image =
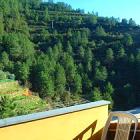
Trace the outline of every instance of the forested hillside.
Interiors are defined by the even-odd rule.
[[[83,98],[90,101],[94,101],[103,99],[112,101],[112,105],[114,109],[128,109],[140,105],[140,31],[140,27],[131,18],[128,22],[125,18],[121,20],[113,17],[109,18],[97,16],[99,15],[93,12],[86,14],[83,10],[79,9],[74,10],[71,6],[61,2],[57,3],[53,3],[52,1],[43,3],[41,0],[0,0],[0,76],[0,80],[4,79],[3,73],[8,72],[15,75],[16,80],[20,81],[22,85],[29,87],[33,92],[37,92],[40,97],[52,102],[62,102],[67,103],[71,100],[75,99]]]

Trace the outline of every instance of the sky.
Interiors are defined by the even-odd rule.
[[[64,2],[71,5],[73,7],[71,8],[78,9],[76,8],[84,9],[86,13],[87,12],[93,12],[91,11],[98,12],[98,16],[110,17],[114,16],[113,17],[117,18],[119,17],[120,19],[124,18],[129,19],[131,18],[136,21],[137,24],[140,24],[140,0],[54,0],[54,2]]]

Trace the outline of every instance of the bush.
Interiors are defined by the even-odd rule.
[[[15,75],[13,74],[9,74],[8,77],[8,79],[15,80]]]
[[[9,95],[0,95],[0,119],[7,118],[7,117],[11,117],[15,116],[28,114],[41,111],[45,111],[46,109],[46,103],[42,100],[39,98],[35,96],[33,96],[29,97],[18,94],[11,94],[13,95],[7,94]]]
[[[17,115],[15,111],[16,107],[16,105],[13,100],[13,98],[12,100],[9,96],[5,95],[1,95],[3,96],[0,96],[0,119],[9,117],[16,116]]]
[[[1,70],[0,71],[0,80],[5,80],[7,78],[6,73]]]

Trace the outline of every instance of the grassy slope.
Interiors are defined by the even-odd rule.
[[[41,99],[37,96],[32,96],[34,95],[29,96],[25,96],[24,94],[26,91],[27,90],[19,85],[20,84],[14,83],[5,83],[7,86],[8,84],[7,88],[4,87],[4,83],[2,83],[0,96],[0,118],[4,118],[16,116],[21,115],[23,115],[36,112],[45,111],[47,108],[47,103]],[[2,89],[2,87],[3,87],[5,88]]]

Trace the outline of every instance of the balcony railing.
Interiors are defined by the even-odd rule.
[[[108,117],[108,105],[111,103],[107,101],[99,101],[97,102],[90,103],[79,105],[53,110],[37,113],[21,116],[0,120],[0,136],[1,140],[100,140],[103,128]],[[106,140],[113,140],[114,135],[116,130],[116,124],[114,121],[110,126],[108,134],[108,139]],[[140,124],[139,124],[136,135],[136,140],[140,140]],[[133,128],[132,126],[131,133],[133,133]]]
[[[106,120],[108,117],[108,105],[111,103],[107,101],[97,101],[99,102],[95,102],[79,105],[73,106],[49,111],[37,113],[21,116],[0,120],[0,136],[1,140],[75,140],[80,136],[79,140],[85,140],[91,137],[96,139],[96,140],[100,139],[101,133],[102,128],[104,127]]]

